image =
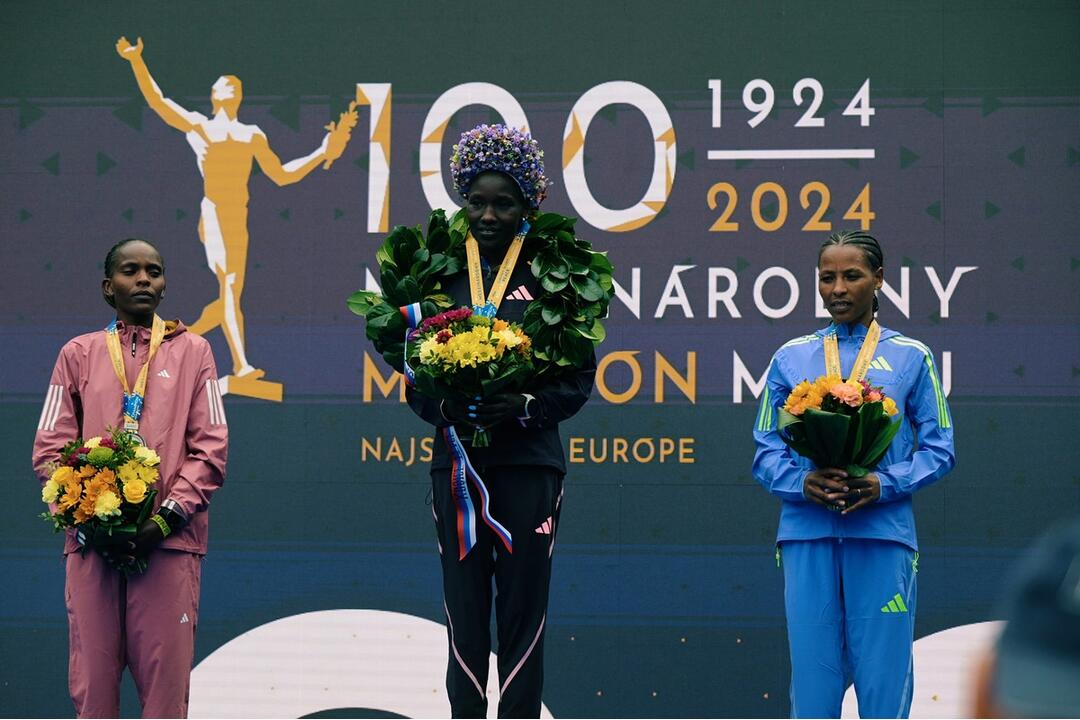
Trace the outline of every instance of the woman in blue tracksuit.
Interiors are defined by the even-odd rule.
[[[861,717],[907,717],[913,690],[912,653],[918,555],[911,494],[943,477],[955,464],[952,421],[931,353],[924,344],[876,324],[876,292],[883,283],[883,252],[874,237],[860,232],[839,232],[828,237],[819,253],[819,293],[833,320],[829,327],[785,343],[772,358],[755,428],[754,478],[783,501],[776,551],[784,570],[786,614],[792,670],[790,693],[792,717],[839,717],[847,680],[854,680]],[[792,452],[778,436],[776,419],[789,393],[801,381],[825,374],[827,335],[835,335],[843,377],[848,378],[863,347],[870,365],[865,378],[896,402],[903,424],[882,461],[864,478],[850,478],[839,468],[815,468],[812,462]]]

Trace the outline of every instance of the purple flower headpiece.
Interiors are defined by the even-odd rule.
[[[516,181],[524,197],[533,209],[537,209],[545,196],[549,182],[544,173],[543,152],[536,141],[526,132],[499,124],[490,125],[482,124],[462,134],[459,143],[453,146],[450,161],[450,169],[455,190],[464,198],[476,177],[484,171],[497,171],[505,173]]]

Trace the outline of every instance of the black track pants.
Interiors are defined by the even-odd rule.
[[[433,506],[440,550],[449,645],[447,687],[453,717],[486,717],[486,684],[491,647],[490,620],[494,576],[496,622],[498,635],[499,717],[539,717],[543,679],[543,644],[551,571],[551,561],[562,496],[562,475],[555,469],[537,466],[501,466],[476,469],[489,490],[491,515],[512,534],[513,553],[509,552],[497,536],[478,516],[476,545],[463,560],[459,560],[457,517],[449,470],[433,470]],[[473,492],[473,500],[479,515],[478,497]]]

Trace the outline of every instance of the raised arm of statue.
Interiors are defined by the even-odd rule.
[[[209,141],[197,120],[198,114],[186,110],[173,101],[165,97],[153,79],[142,56],[143,44],[141,36],[133,46],[125,37],[120,37],[115,45],[118,55],[130,63],[139,88],[149,106],[170,126],[184,133],[195,131],[202,135],[205,140]]]
[[[328,132],[317,149],[308,155],[283,164],[270,147],[265,135],[258,133],[252,139],[255,157],[264,173],[276,184],[280,186],[295,183],[307,176],[320,163],[324,163],[324,169],[328,169],[333,162],[339,158],[344,151],[357,120],[356,103],[351,102],[348,110],[341,114],[337,122],[332,122],[326,126]]]

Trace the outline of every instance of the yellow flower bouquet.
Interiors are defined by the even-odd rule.
[[[469,307],[461,307],[424,319],[406,347],[406,373],[410,374],[417,391],[433,399],[466,401],[479,397],[490,397],[500,393],[521,390],[533,374],[532,347],[530,339],[517,324],[476,314]],[[474,431],[472,442],[473,447],[485,447],[491,443],[486,430],[478,427]]]
[[[863,477],[881,460],[899,429],[898,409],[894,400],[886,395],[881,387],[875,387],[864,381],[844,381],[839,377],[822,376],[813,381],[804,380],[793,389],[779,413],[778,431],[782,440],[797,453],[812,460],[819,467],[843,468],[851,477]]]
[[[160,458],[154,450],[142,445],[127,432],[115,430],[109,435],[86,439],[78,438],[63,447],[60,462],[48,464],[43,470],[50,475],[42,488],[41,498],[50,508],[40,516],[52,523],[55,531],[73,527],[83,548],[104,549],[132,539],[139,526],[152,513],[156,491],[153,486],[158,480]],[[146,568],[146,559],[141,559],[128,572],[142,573]]]

